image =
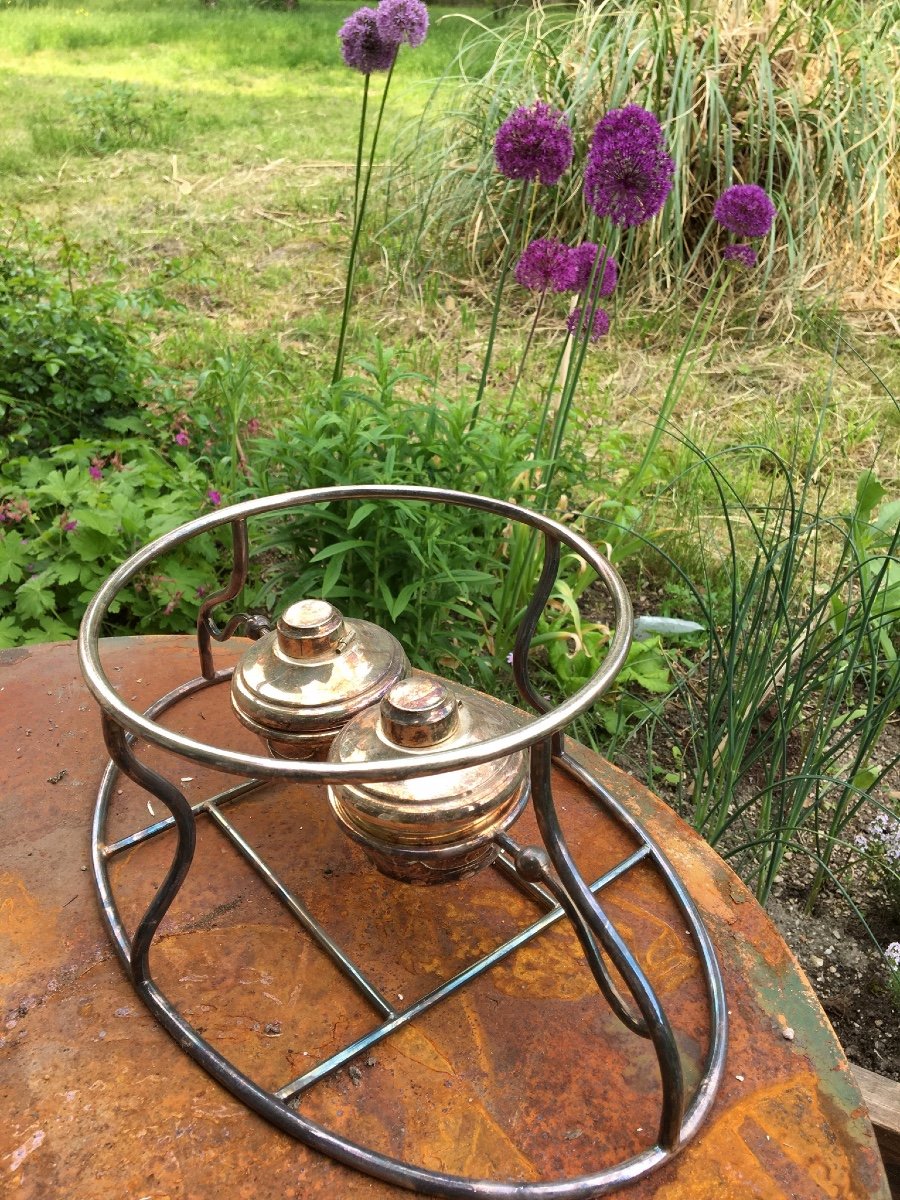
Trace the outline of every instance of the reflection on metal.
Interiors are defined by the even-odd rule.
[[[379,702],[388,690],[409,672],[409,663],[401,646],[390,633],[364,620],[347,620],[327,601],[309,599],[292,604],[277,621],[275,630],[266,634],[244,653],[233,674],[231,694],[233,707],[240,721],[260,736],[275,756],[304,759],[324,756],[338,731],[355,715]]]
[[[528,754],[522,751],[490,762],[435,775],[425,772],[411,780],[354,785],[345,784],[328,788],[332,811],[341,829],[361,846],[372,862],[386,874],[413,884],[445,883],[462,878],[490,864],[499,852],[494,836],[514,822],[529,799]],[[336,738],[329,755],[332,762],[373,762],[400,753],[419,756],[430,747],[467,746],[521,726],[522,715],[504,703],[422,672],[417,673],[393,686],[379,706],[373,706],[351,721]]]
[[[621,581],[605,558],[579,536],[548,517],[485,497],[424,487],[357,487],[308,490],[240,504],[200,518],[149,544],[111,575],[85,613],[79,643],[82,671],[103,712],[104,734],[111,758],[101,782],[92,829],[94,875],[110,936],[137,992],[178,1044],[236,1097],[285,1132],[338,1161],[399,1186],[432,1195],[500,1200],[589,1200],[632,1182],[665,1163],[692,1138],[709,1112],[723,1072],[727,1037],[727,1015],[721,971],[698,911],[664,853],[632,815],[566,751],[563,729],[608,689],[625,660],[632,628],[630,602]],[[231,670],[216,671],[210,640],[226,640],[243,624],[252,637],[261,638],[267,622],[241,613],[219,627],[212,619],[213,608],[238,597],[246,581],[249,554],[248,519],[313,503],[375,499],[463,505],[524,524],[545,539],[544,569],[518,631],[513,658],[514,675],[523,699],[539,712],[533,719],[510,719],[508,708],[470,692],[449,691],[462,705],[448,703],[448,689],[427,679],[394,691],[383,709],[368,707],[346,745],[339,740],[329,762],[248,754],[192,740],[157,721],[188,695],[231,680]],[[314,1084],[439,1004],[564,917],[570,920],[600,991],[623,1026],[655,1049],[662,1089],[656,1142],[625,1161],[579,1177],[534,1182],[471,1178],[417,1166],[358,1144],[301,1115],[290,1103]],[[224,835],[372,1007],[380,1020],[371,1031],[276,1090],[265,1089],[239,1070],[178,1011],[152,977],[149,954],[157,928],[191,868],[198,818],[205,816]],[[332,804],[344,829],[362,842],[383,869],[416,880],[426,853],[453,875],[465,873],[475,857],[479,866],[491,860],[545,911],[542,917],[405,1008],[396,1010],[222,812],[274,778],[331,785]],[[204,604],[198,619],[199,677],[177,687],[142,714],[125,704],[102,669],[99,640],[103,618],[122,587],[157,557],[200,533],[231,525],[235,560],[228,585]],[[674,1032],[662,1003],[633,952],[600,903],[598,894],[640,862],[652,863],[677,904],[694,944],[707,998],[707,1028],[691,1031],[708,1045],[698,1080],[688,1088]],[[607,657],[594,677],[570,699],[553,708],[532,687],[526,666],[531,642],[558,567],[561,545],[577,553],[606,585],[614,604],[615,626]],[[552,762],[575,778],[606,813],[632,835],[638,847],[589,886],[569,851],[551,791]],[[131,938],[119,913],[107,868],[110,859],[174,826],[178,844],[168,872]],[[191,807],[176,785],[141,760],[132,749],[136,737],[196,762],[249,780]],[[166,806],[171,816],[109,844],[106,835],[108,808],[121,772]],[[287,658],[299,662],[334,653],[339,621],[315,601],[268,638],[312,638]],[[520,846],[507,831],[530,794],[543,846]],[[459,779],[473,786],[474,806],[454,805]],[[479,719],[467,725],[466,706],[477,708]],[[530,755],[530,781],[523,780],[523,765]]]

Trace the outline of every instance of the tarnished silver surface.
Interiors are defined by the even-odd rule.
[[[490,762],[440,774],[424,774],[408,780],[347,784],[328,788],[332,810],[341,828],[361,846],[380,871],[407,882],[428,884],[447,882],[473,873],[496,858],[495,834],[511,825],[530,796],[527,752],[520,751]],[[334,741],[329,756],[332,761],[350,763],[380,761],[400,753],[421,757],[423,752],[436,746],[461,748],[521,726],[523,715],[507,704],[417,670],[409,678],[396,684],[377,707],[369,708],[345,726]]]
[[[389,632],[367,621],[347,619],[331,604],[321,599],[305,599],[290,606],[279,619],[276,627],[247,650],[232,676],[231,695],[233,708],[242,723],[262,737],[274,755],[284,758],[307,759],[324,756],[336,733],[354,714],[379,701],[392,686],[409,672],[409,662],[400,644]]]

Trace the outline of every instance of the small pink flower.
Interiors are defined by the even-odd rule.
[[[62,531],[66,533],[72,532],[79,525],[77,520],[70,519],[68,513],[64,512],[59,519],[59,524]]]
[[[257,436],[260,431],[261,425],[259,419],[254,417],[247,421],[246,426],[246,432],[249,437]]]
[[[179,429],[174,438],[175,443],[184,448],[190,444],[190,438],[187,432],[183,429]]]
[[[102,480],[102,469],[104,465],[104,460],[99,457],[92,458],[92,461],[89,470],[90,477],[96,481]]]
[[[209,502],[213,507],[217,507],[221,504],[222,498],[220,492],[214,489],[210,489],[207,493],[207,498]]]
[[[179,590],[174,595],[164,609],[164,615],[171,615],[175,610],[182,597],[183,592]]]

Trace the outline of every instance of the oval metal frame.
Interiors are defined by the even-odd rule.
[[[117,953],[143,1002],[181,1047],[234,1096],[285,1133],[353,1169],[424,1194],[497,1200],[590,1200],[639,1179],[669,1160],[694,1136],[710,1110],[723,1073],[727,1043],[727,1014],[723,982],[711,939],[688,892],[662,851],[640,824],[566,749],[562,729],[606,692],[625,660],[632,633],[631,605],[625,587],[609,561],[572,530],[542,514],[474,494],[425,487],[360,485],[297,491],[234,505],[197,519],[146,545],[112,574],[88,606],[79,635],[79,657],[87,685],[101,706],[105,740],[111,757],[101,781],[92,824],[92,866],[104,921]],[[469,1178],[430,1170],[383,1154],[342,1137],[294,1111],[287,1102],[301,1087],[267,1091],[231,1064],[187,1022],[154,983],[148,964],[153,936],[191,866],[196,815],[176,786],[138,760],[130,748],[138,736],[178,755],[252,780],[230,791],[236,797],[273,778],[318,783],[406,779],[424,771],[435,773],[472,765],[532,747],[532,795],[548,855],[538,848],[522,848],[506,865],[523,880],[543,880],[545,895],[560,905],[546,922],[565,912],[574,925],[598,984],[619,1018],[634,1031],[653,1040],[663,1079],[663,1107],[657,1144],[614,1167],[569,1179],[527,1182]],[[258,637],[253,617],[232,617],[221,631],[211,621],[212,608],[237,596],[248,568],[247,518],[317,503],[364,499],[403,500],[468,506],[526,525],[545,536],[544,568],[522,620],[513,653],[513,672],[522,695],[540,714],[513,732],[472,746],[373,763],[337,764],[284,760],[224,750],[163,728],[156,719],[190,694],[229,681],[232,671],[214,669],[209,638],[225,641],[244,620]],[[687,1103],[672,1031],[651,986],[572,862],[557,819],[550,789],[551,760],[583,785],[597,802],[639,841],[641,849],[609,874],[609,880],[646,855],[663,877],[692,935],[706,986],[710,1017],[709,1043],[700,1079]],[[229,584],[202,605],[197,624],[202,676],[176,687],[142,714],[121,701],[102,667],[99,643],[103,619],[120,589],[153,560],[196,535],[230,525],[236,554]],[[527,662],[530,644],[559,566],[560,545],[566,545],[595,571],[612,596],[616,624],[606,659],[591,680],[564,703],[553,708],[530,685]],[[134,838],[110,847],[105,843],[106,816],[120,770],[164,802],[172,815],[153,829],[176,826],[179,838],[170,870],[131,939],[117,909],[108,870],[108,857]],[[597,942],[623,975],[642,1014],[634,1018],[611,984]],[[414,1005],[381,1028],[396,1027],[417,1015]],[[327,932],[305,925],[322,946],[329,943]],[[351,1046],[341,1053],[346,1062],[361,1050]],[[677,1083],[667,1087],[667,1071],[675,1071]],[[508,850],[513,840],[503,834],[498,842]]]

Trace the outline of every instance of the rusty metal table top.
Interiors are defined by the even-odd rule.
[[[90,813],[105,757],[96,708],[82,684],[73,644],[0,651],[0,733],[4,750],[0,807],[0,983],[4,1027],[0,1034],[0,1195],[77,1200],[247,1200],[262,1197],[389,1197],[409,1194],[341,1167],[272,1129],[217,1087],[156,1025],[125,980],[98,917],[88,866]],[[569,927],[553,926],[460,994],[380,1045],[368,1059],[308,1092],[302,1110],[333,1128],[436,1169],[527,1180],[593,1170],[650,1142],[659,1083],[598,996]],[[889,1200],[873,1134],[843,1053],[798,965],[757,903],[721,860],[654,796],[600,759],[581,751],[591,767],[662,843],[702,911],[719,953],[728,996],[731,1031],[726,1075],[706,1127],[675,1161],[619,1193],[628,1200],[822,1200]],[[161,933],[154,968],[188,1015],[240,1065],[273,1087],[364,1030],[369,1017],[357,997],[215,830],[199,827],[198,860]],[[235,816],[319,914],[337,928],[388,994],[414,997],[504,939],[534,916],[527,899],[491,871],[443,888],[412,889],[379,876],[336,828],[319,789],[279,783],[268,787]],[[681,1049],[688,1060],[699,1061],[705,1017],[688,941],[659,879],[639,866],[606,892],[607,909],[635,945],[644,968],[679,1019]],[[127,682],[129,702],[144,706],[193,672],[197,647],[192,637],[112,639],[102,647],[111,675]],[[628,849],[622,832],[598,817],[574,781],[559,779],[557,800],[583,871],[593,877]],[[165,835],[122,856],[116,880],[123,912],[133,922],[165,869],[172,848]],[[229,714],[227,695],[204,692],[178,711],[178,726],[198,738],[226,728],[237,749],[254,745]],[[147,797],[123,780],[111,821],[123,836],[148,821]],[[177,763],[183,788],[200,798],[215,773]],[[627,1111],[628,1122],[603,1119]]]

